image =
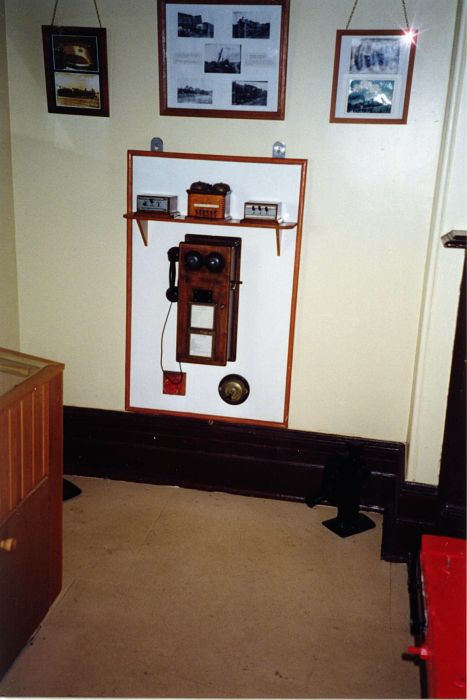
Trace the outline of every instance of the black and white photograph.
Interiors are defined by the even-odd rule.
[[[99,72],[99,66],[97,40],[96,36],[68,36],[60,34],[52,35],[53,57],[54,69],[60,71]]]
[[[90,109],[99,109],[101,105],[100,100],[99,79],[98,75],[73,73],[55,72],[55,83],[56,99],[57,105],[64,107],[78,107]]]
[[[184,12],[178,12],[178,37],[201,38],[214,38],[214,24],[206,19],[202,14],[192,14]]]
[[[248,12],[233,12],[232,38],[243,39],[270,39],[271,23],[268,13]]]
[[[264,106],[267,105],[268,89],[268,85],[267,81],[233,81],[232,88],[232,105],[244,105],[253,106],[260,105]]]
[[[177,88],[177,102],[180,104],[184,104],[201,105],[212,104],[213,96],[213,90],[206,87],[195,80],[191,81],[183,81],[182,79]]]
[[[159,97],[161,115],[188,117],[207,117],[265,119],[285,119],[287,53],[290,0],[249,0],[243,3],[237,3],[227,0],[198,2],[194,0],[179,2],[175,0],[157,0],[158,19]]]
[[[206,73],[220,73],[239,74],[241,71],[241,55],[242,47],[240,45],[205,44],[205,54],[204,69]]]
[[[73,114],[83,116],[109,116],[109,100],[107,58],[106,29],[85,27],[62,27],[42,25],[43,50],[48,113]]]
[[[352,40],[350,58],[350,73],[375,73],[396,74],[399,72],[400,42],[399,38],[381,38],[370,37],[366,38],[356,38]]]
[[[387,30],[337,30],[336,35],[335,55],[331,98],[330,123],[344,123],[407,124],[413,71],[418,33],[414,31],[405,31],[401,29]]]
[[[394,91],[394,81],[390,80],[350,80],[347,110],[350,113],[365,113],[369,114],[390,113],[392,108]]]

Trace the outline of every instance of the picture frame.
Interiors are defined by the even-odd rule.
[[[158,0],[160,114],[187,117],[215,117],[283,120],[285,116],[286,79],[289,15],[289,0],[244,0],[240,4],[227,0],[198,2],[194,0],[179,2],[175,0]]]
[[[96,116],[109,117],[109,109],[106,30],[100,28],[42,25],[42,31],[48,112],[53,113],[72,114],[86,116]]]
[[[407,124],[407,120],[418,32],[414,30],[354,30],[337,30],[331,103],[330,122],[341,123]]]

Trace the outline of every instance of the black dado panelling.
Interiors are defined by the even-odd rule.
[[[392,561],[406,561],[418,550],[423,533],[457,534],[459,518],[444,519],[442,528],[438,528],[440,505],[437,488],[427,485],[404,482],[405,447],[402,443],[363,439],[271,427],[232,423],[171,415],[111,411],[67,406],[64,410],[64,474],[108,478],[144,483],[169,485],[261,497],[291,500],[302,504],[307,495],[319,495],[325,464],[348,442],[364,443],[363,455],[371,473],[361,492],[361,508],[384,513],[381,553],[383,558]]]
[[[362,501],[365,506],[382,510],[388,498],[392,498],[395,480],[399,480],[404,459],[404,446],[399,443],[359,439],[278,428],[227,423],[168,415],[144,414],[72,407],[64,407],[65,469],[67,474],[79,474],[158,484],[168,484],[303,501],[310,491],[319,492],[324,467],[330,456],[348,441],[364,442],[364,458],[373,473],[364,488]]]

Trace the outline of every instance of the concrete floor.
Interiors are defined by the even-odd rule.
[[[64,504],[64,581],[62,593],[34,636],[0,683],[1,696],[67,697],[410,698],[420,697],[419,672],[412,663],[400,657],[410,642],[406,566],[380,561],[381,515],[370,514],[377,526],[374,530],[342,540],[320,524],[336,511],[321,506],[312,510],[301,504],[89,478],[71,477],[84,493]]]

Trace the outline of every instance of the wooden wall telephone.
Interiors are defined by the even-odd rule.
[[[165,295],[172,302],[178,302],[177,325],[177,340],[176,357],[177,361],[216,365],[225,365],[229,361],[236,361],[236,351],[240,274],[241,238],[187,234],[184,242],[168,250],[169,268],[169,287]],[[176,285],[176,262],[179,267],[178,285]]]

